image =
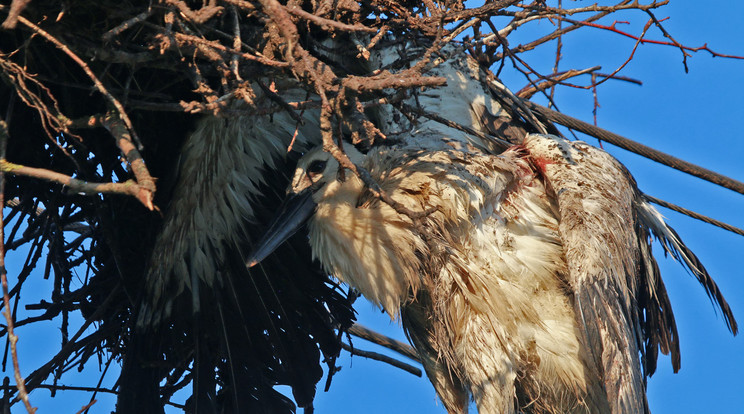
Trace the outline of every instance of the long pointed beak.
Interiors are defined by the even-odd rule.
[[[277,214],[264,235],[254,247],[247,262],[249,268],[257,264],[270,254],[297,231],[313,213],[316,205],[312,198],[312,188],[307,188],[299,193],[288,196],[281,205]]]

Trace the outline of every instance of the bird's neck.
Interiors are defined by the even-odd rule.
[[[419,260],[417,253],[423,253],[426,245],[411,229],[411,220],[400,215],[384,203],[375,203],[371,208],[358,208],[356,204],[364,186],[357,177],[350,177],[330,196],[319,205],[309,225],[310,241],[314,256],[337,278],[355,288],[369,300],[382,308],[392,317],[396,317],[401,306],[420,285]]]

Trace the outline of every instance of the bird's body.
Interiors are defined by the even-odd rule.
[[[639,355],[644,354],[644,370],[659,346],[663,352],[678,353],[670,306],[647,245],[647,224],[665,230],[664,222],[644,223],[659,217],[637,212],[647,208],[628,173],[611,156],[588,145],[551,136],[530,135],[523,143],[497,156],[465,142],[439,137],[420,136],[416,143],[374,148],[364,155],[348,147],[350,159],[368,171],[377,183],[399,205],[395,208],[371,193],[352,171],[342,172],[333,157],[317,148],[301,160],[291,185],[290,194],[310,194],[317,205],[308,224],[312,252],[328,272],[355,288],[393,317],[399,316],[448,412],[466,412],[469,395],[474,397],[480,413],[532,412],[537,413],[592,412],[634,413],[647,411],[644,376]],[[431,214],[413,218],[400,209]]]
[[[399,317],[444,405],[452,414],[466,411],[470,395],[476,400],[480,413],[646,412],[645,377],[654,371],[658,352],[671,353],[674,369],[679,368],[679,350],[671,307],[649,247],[651,231],[660,239],[667,250],[683,261],[717,302],[733,331],[737,329],[730,310],[703,268],[642,196],[627,171],[609,155],[585,144],[527,132],[548,131],[508,90],[485,75],[472,59],[463,54],[434,66],[430,73],[447,81],[445,87],[413,91],[397,106],[387,103],[376,108],[375,124],[388,143],[363,155],[347,144],[347,152],[398,206],[383,202],[354,172],[340,169],[333,156],[318,149],[302,158],[289,189],[292,208],[277,218],[248,260],[251,265],[270,253],[312,214],[309,224],[311,252],[329,273],[352,286],[394,318]],[[294,369],[319,355],[315,340],[329,356],[339,341],[333,329],[344,329],[327,310],[346,311],[320,278],[312,281],[309,255],[297,254],[297,239],[291,247],[295,260],[272,257],[266,267],[245,269],[243,250],[255,240],[249,229],[257,228],[263,182],[276,180],[287,148],[296,135],[295,148],[320,144],[319,109],[311,106],[299,114],[276,112],[269,95],[257,97],[246,115],[231,120],[205,119],[185,143],[178,183],[152,258],[138,326],[145,330],[169,325],[182,311],[193,311],[193,327],[186,327],[200,351],[194,354],[196,404],[212,409],[216,381],[231,395],[232,407],[278,412],[263,403],[275,401],[274,384],[290,384],[300,406],[310,406],[321,372]],[[400,66],[393,63],[412,51],[394,43],[370,61],[370,72]],[[304,302],[315,295],[327,302],[312,300],[314,312],[287,311],[285,304]],[[298,102],[310,99],[304,88],[283,88],[282,98]],[[260,355],[273,355],[271,369],[255,370]],[[504,143],[485,134],[520,143],[501,154]],[[275,278],[285,278],[279,290],[273,288]],[[453,45],[441,50],[457,55]],[[312,335],[298,328],[312,326]],[[307,295],[302,285],[317,290]],[[287,283],[286,274],[298,279]]]
[[[342,183],[334,182],[317,209],[309,224],[310,240],[315,255],[328,270],[396,318],[402,306],[402,322],[417,349],[423,350],[425,368],[450,413],[464,411],[470,389],[482,413],[514,412],[514,397],[519,395],[523,407],[536,397],[535,408],[549,399],[551,412],[596,412],[607,405],[606,401],[588,401],[587,392],[598,378],[596,370],[592,372],[565,286],[567,268],[558,232],[557,207],[546,195],[544,186],[532,170],[523,151],[514,150],[495,156],[449,148],[436,151],[404,148],[384,148],[367,155],[363,164],[391,197],[413,211],[439,208],[421,222],[428,234],[418,234],[412,220],[376,198],[365,195],[361,181],[353,176]]]

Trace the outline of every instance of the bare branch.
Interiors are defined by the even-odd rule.
[[[421,378],[422,374],[422,370],[411,365],[379,353],[358,349],[345,343],[341,343],[342,348],[350,353],[351,355],[355,355],[383,362],[406,371]]]
[[[7,333],[9,341],[16,385],[20,398],[29,414],[34,414],[36,410],[32,405],[29,398],[24,379],[21,374],[17,351],[18,336],[14,333],[14,318],[11,311],[8,289],[7,271],[5,265],[4,226],[0,225],[0,283],[2,284],[4,308],[3,313],[7,323]],[[6,122],[0,119],[0,160],[4,159],[9,137]],[[5,180],[4,171],[0,171],[0,206],[4,205],[5,193]],[[0,224],[3,223],[4,217],[4,209],[0,208]]]
[[[32,177],[64,185],[68,187],[72,192],[83,194],[119,194],[133,196],[137,198],[143,204],[151,210],[155,209],[152,204],[151,193],[134,182],[130,180],[123,183],[92,183],[76,179],[72,177],[49,170],[24,166],[11,163],[5,160],[0,160],[0,171],[14,175]]]
[[[26,26],[49,41],[66,54],[80,67],[93,82],[97,90],[107,98],[115,108],[135,142],[140,142],[133,127],[132,123],[122,105],[113,95],[109,93],[107,89],[84,61],[63,43],[47,32],[21,16],[18,17],[19,21]]]
[[[359,324],[354,324],[346,331],[352,335],[361,338],[394,351],[402,355],[415,361],[420,362],[419,356],[417,352],[414,348],[407,344],[386,336],[382,335]]]

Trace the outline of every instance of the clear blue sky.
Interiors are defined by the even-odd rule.
[[[643,86],[611,81],[600,87],[598,122],[600,126],[686,160],[744,181],[744,140],[739,126],[744,119],[744,61],[714,58],[702,51],[688,59],[689,73],[684,73],[679,50],[665,46],[641,45],[632,61],[621,74],[642,80]],[[649,402],[654,413],[742,412],[744,405],[744,337],[733,338],[695,280],[673,261],[657,254],[673,306],[681,339],[682,371],[673,375],[668,357],[661,357],[658,372],[648,381]],[[335,375],[330,392],[318,390],[316,413],[444,413],[426,378],[418,378],[387,365],[344,354],[340,360],[342,370]],[[605,144],[605,148],[629,167],[644,192],[744,228],[744,197]],[[660,209],[713,275],[740,321],[744,324],[744,238],[666,210]],[[695,8],[675,2],[659,11],[657,17],[671,17],[663,25],[683,44],[693,46],[707,45],[721,53],[744,55],[744,5],[730,0],[708,7],[697,3]],[[603,65],[603,72],[610,72],[625,60],[633,45],[632,40],[598,30],[583,29],[565,39],[563,69]],[[51,338],[38,326],[19,330],[23,373],[27,374],[59,346],[58,334]],[[48,391],[40,390],[31,394],[32,403],[40,408],[39,413],[75,413],[90,398],[84,393],[68,392],[50,400]],[[563,88],[556,93],[559,109],[568,114],[592,122],[592,94]],[[360,299],[357,303],[360,324],[405,341],[399,325]],[[543,54],[535,53],[528,56],[531,64],[547,73],[553,62],[552,47],[548,46]],[[621,28],[632,33],[639,33],[646,19],[637,13],[622,17],[632,23]],[[67,384],[94,386],[99,376],[95,372],[79,374],[80,382],[68,377]],[[90,412],[107,413],[113,409],[113,398],[102,397]],[[511,89],[519,90],[525,81],[507,70],[502,78]],[[361,349],[378,350],[358,338],[354,343]],[[659,32],[651,28],[647,38],[661,39]],[[10,275],[17,274],[17,264],[9,262]],[[535,37],[525,30],[520,34],[526,40]],[[24,412],[20,406],[15,406],[13,413]],[[520,42],[513,37],[512,46]]]

